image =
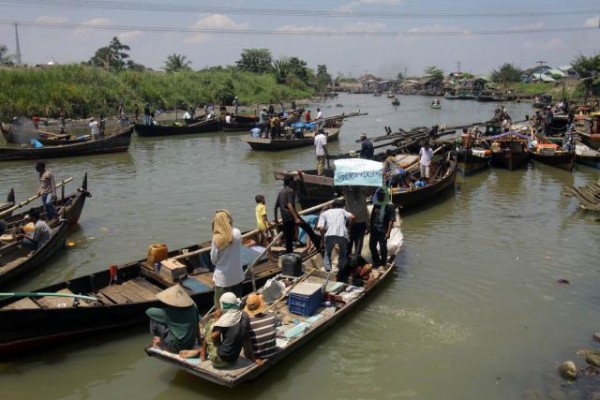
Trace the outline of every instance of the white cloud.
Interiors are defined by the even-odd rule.
[[[528,49],[544,49],[551,50],[562,49],[566,47],[564,42],[558,38],[554,38],[548,41],[537,41],[531,40],[525,42],[524,47]]]
[[[596,28],[600,26],[600,17],[594,17],[588,19],[584,22],[583,27],[590,28]]]
[[[63,23],[67,22],[67,18],[63,16],[41,16],[37,18],[36,17],[35,22],[44,23]]]
[[[133,31],[129,31],[123,32],[117,35],[118,39],[122,42],[124,42],[129,41],[141,36],[143,31],[137,30]]]
[[[321,26],[305,25],[284,25],[279,27],[274,30],[276,32],[287,32],[294,33],[301,32],[324,33],[328,32],[333,33],[334,31],[329,28]]]
[[[472,33],[468,30],[457,26],[452,26],[448,25],[434,24],[435,25],[430,25],[412,28],[408,30],[408,34],[432,34],[455,33],[469,34]]]
[[[513,31],[528,30],[537,30],[541,29],[545,27],[545,24],[542,22],[536,22],[538,23],[534,23],[516,26],[510,27],[507,29]]]
[[[83,22],[84,25],[95,26],[105,26],[110,24],[110,20],[106,18],[97,18],[93,19],[86,21]]]
[[[338,29],[331,29],[330,27],[311,25],[284,25],[279,27],[274,30],[275,32],[302,33],[325,33],[323,34],[331,33],[333,34],[347,32],[378,32],[383,31],[386,27],[386,25],[382,23],[358,22],[350,25],[346,25]]]
[[[204,17],[195,22],[190,29],[195,29],[199,30],[206,29],[243,30],[249,28],[249,23],[237,23],[226,15],[218,14],[213,14]],[[200,43],[208,41],[210,37],[210,34],[200,33],[188,36],[185,40],[188,43]]]
[[[359,22],[343,27],[343,31],[370,32],[378,32],[383,31],[386,27],[386,25],[382,23]]]
[[[394,6],[400,4],[402,0],[356,0],[346,4],[338,7],[337,11],[351,13],[354,9],[363,5],[374,6],[380,5],[389,6]]]

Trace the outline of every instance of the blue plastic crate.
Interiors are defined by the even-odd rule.
[[[322,296],[322,287],[318,284],[303,282],[293,289],[288,296],[288,308],[290,312],[304,316],[312,316],[321,304]]]

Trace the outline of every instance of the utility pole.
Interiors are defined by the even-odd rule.
[[[461,63],[460,61],[459,61],[456,62],[457,66],[457,72],[460,76],[461,70],[460,71]]]
[[[408,79],[407,78],[407,67],[405,67],[404,70],[404,80]]]
[[[19,38],[18,31],[18,24],[16,23],[14,24],[15,28],[16,48],[16,62],[17,66],[20,66],[21,64],[21,54]]]

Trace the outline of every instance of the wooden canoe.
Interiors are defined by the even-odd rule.
[[[461,146],[455,150],[459,170],[464,176],[469,175],[489,167],[492,158],[491,151],[484,149],[473,148],[467,149]]]
[[[138,136],[143,137],[171,136],[212,132],[219,132],[221,124],[218,118],[213,119],[200,121],[192,123],[188,125],[177,126],[159,125],[134,124],[135,130]]]
[[[600,212],[600,179],[596,182],[585,186],[576,187],[574,186],[569,189],[571,194],[578,198],[580,202],[580,208],[584,209],[584,210]]]
[[[242,137],[241,140],[249,144],[253,150],[262,151],[278,151],[302,147],[313,146],[315,133],[311,132],[309,133],[305,133],[303,138],[258,138],[247,136]],[[340,129],[338,128],[325,128],[328,142],[336,141],[339,139]]]
[[[134,127],[132,125],[107,136],[101,137],[95,140],[55,146],[45,146],[40,148],[13,146],[0,147],[0,161],[33,159],[42,159],[62,157],[82,156],[86,155],[112,153],[117,152],[124,152],[128,150]]]
[[[570,171],[575,169],[576,155],[575,151],[569,151],[559,148],[552,150],[536,147],[529,149],[530,157],[534,160],[552,166]]]
[[[512,170],[522,168],[526,166],[529,160],[529,152],[527,147],[528,145],[529,137],[513,131],[486,137],[483,139],[491,143],[492,157],[491,163],[495,166],[506,168]]]
[[[600,151],[595,150],[586,145],[579,143],[577,143],[575,147],[576,159],[575,157],[576,162],[581,164],[600,169]]]
[[[95,297],[95,301],[78,301],[67,297],[33,296],[0,298],[0,352],[0,358],[13,353],[36,348],[53,343],[70,342],[75,338],[87,337],[91,334],[147,322],[145,310],[160,304],[154,295],[176,283],[163,273],[169,269],[162,266],[158,272],[145,258],[113,267],[114,273],[109,266],[97,272],[35,290],[34,292],[51,293],[60,296],[84,295]],[[211,240],[168,252],[168,260],[181,262],[187,274],[179,280],[201,310],[207,311],[213,304],[213,284],[210,257]],[[273,246],[271,256],[260,255],[263,248],[254,247],[257,229],[243,233],[242,263],[246,267],[262,256],[253,268],[254,274],[247,271],[243,287],[245,294],[253,290],[252,274],[258,286],[281,271],[277,258],[286,248]],[[314,212],[327,204],[323,204],[308,212]],[[295,252],[303,252],[306,248],[296,248]]]
[[[88,190],[87,172],[84,176],[81,186],[73,193],[65,196],[64,184],[61,188],[61,191],[54,205],[57,214],[62,216],[62,218],[67,220],[69,225],[75,225],[79,221],[86,199],[92,195]],[[42,204],[12,215],[7,215],[3,212],[0,212],[0,219],[4,219],[8,226],[7,232],[17,229],[26,223],[26,215],[34,208],[38,210],[41,216],[45,219],[45,210]],[[15,210],[23,207],[38,198],[34,195],[34,200],[29,199],[22,202],[15,206]]]
[[[7,245],[0,247],[0,287],[4,287],[8,284],[23,278],[39,267],[43,265],[53,256],[64,248],[67,232],[68,224],[68,220],[61,220],[56,226],[52,227],[53,233],[52,237],[43,246],[32,253],[29,249],[23,247],[20,240],[15,241]]]
[[[281,300],[274,303],[268,312],[277,315],[288,315],[292,322],[285,321],[278,329],[277,352],[270,358],[263,361],[262,368],[242,355],[232,367],[225,369],[214,369],[210,360],[202,361],[198,358],[184,359],[173,353],[151,347],[146,347],[146,353],[150,356],[177,367],[202,379],[220,385],[232,388],[244,382],[254,380],[276,366],[284,359],[306,345],[311,340],[317,337],[323,332],[333,328],[337,322],[352,312],[385,282],[393,275],[395,254],[385,266],[373,270],[369,280],[354,278],[351,283],[343,283],[343,288],[328,307],[320,304],[314,314],[309,317],[291,313],[287,296]],[[293,282],[304,282],[323,286],[329,289],[335,287],[337,283],[334,278],[330,278],[326,272],[319,270],[315,270],[306,274]],[[288,283],[286,290],[289,291],[293,287],[294,283]],[[320,302],[320,292],[318,292]]]

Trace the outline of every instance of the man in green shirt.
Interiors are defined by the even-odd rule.
[[[178,284],[157,294],[156,297],[168,307],[161,308],[153,307],[148,309],[146,313],[150,320],[150,330],[153,335],[153,347],[162,349],[177,354],[180,350],[193,348],[196,343],[200,343],[198,310],[192,298],[188,295],[183,287]]]

